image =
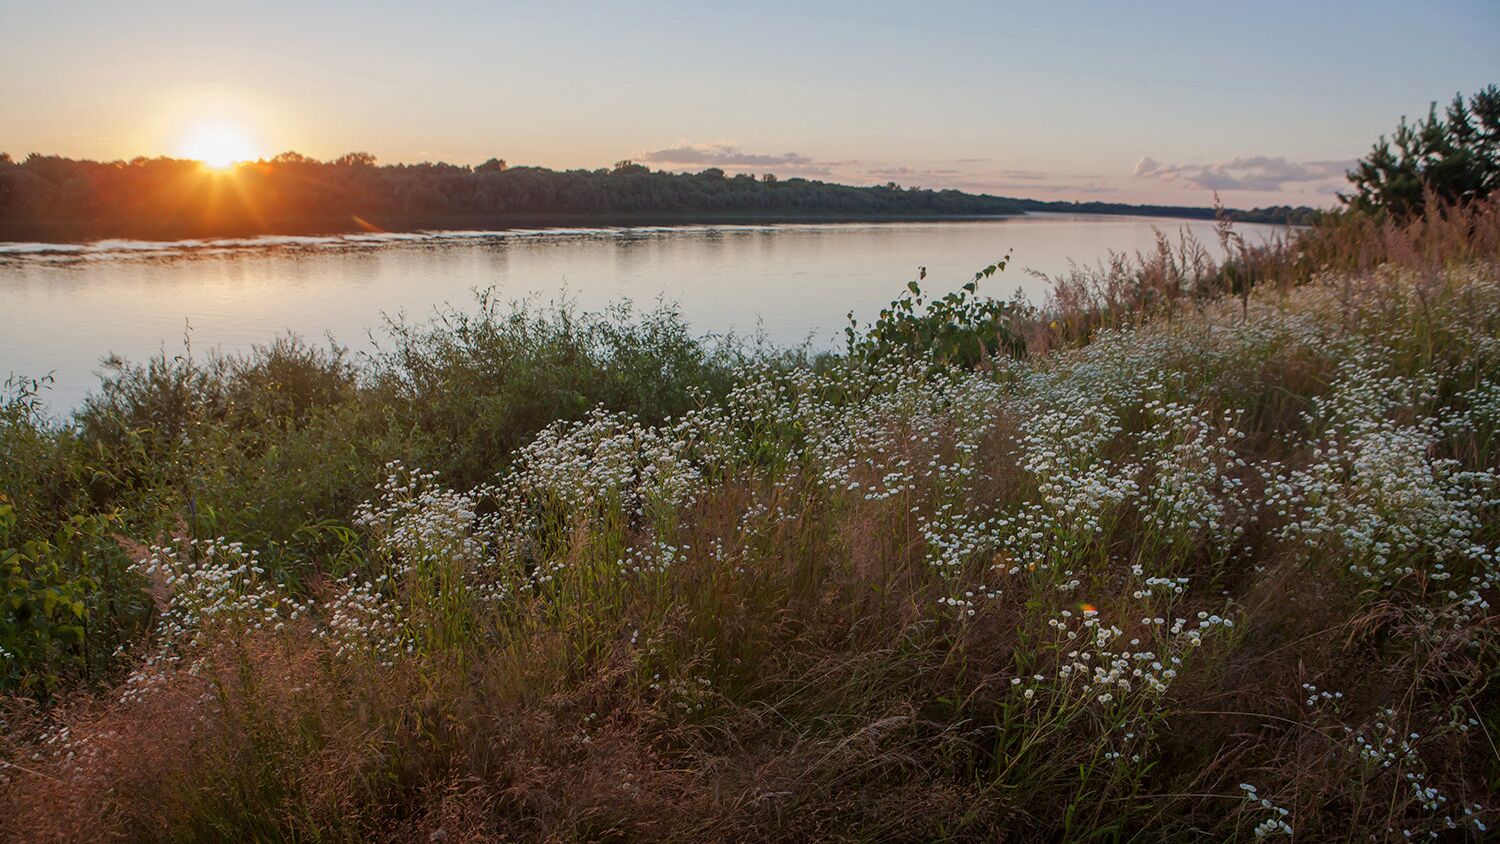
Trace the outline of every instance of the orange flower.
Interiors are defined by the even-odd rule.
[[[1094,615],[1098,614],[1098,610],[1096,606],[1090,603],[1080,603],[1079,607],[1085,615]]]

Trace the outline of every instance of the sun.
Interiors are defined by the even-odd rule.
[[[247,133],[235,125],[222,122],[200,124],[183,139],[182,152],[186,157],[200,161],[209,168],[220,169],[229,168],[238,162],[255,159],[257,154]]]

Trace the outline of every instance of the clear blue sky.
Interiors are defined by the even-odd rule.
[[[555,167],[597,167],[628,157],[660,167],[800,174],[851,182],[957,187],[1033,197],[1205,203],[1216,186],[1229,204],[1328,203],[1344,167],[1402,115],[1424,113],[1428,102],[1500,80],[1500,2],[1025,3],[971,2],[547,3],[415,2],[30,2],[0,0],[0,71],[9,84],[0,116],[0,148],[17,156],[35,151],[105,159],[183,153],[184,140],[203,124],[229,124],[260,155],[291,149],[322,158],[359,148],[387,161],[441,160],[473,164],[492,156]]]

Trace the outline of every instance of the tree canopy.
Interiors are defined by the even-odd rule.
[[[62,237],[134,236],[175,238],[272,232],[345,231],[371,227],[390,229],[499,226],[533,224],[725,221],[737,219],[843,219],[1022,214],[1018,201],[957,191],[848,186],[796,178],[727,177],[717,168],[694,174],[673,174],[623,160],[610,169],[556,171],[539,167],[513,166],[496,157],[474,168],[441,163],[379,165],[370,153],[353,152],[324,163],[290,151],[262,161],[242,163],[225,172],[209,170],[196,161],[162,158],[107,163],[37,155],[0,168],[0,238],[26,236],[29,230],[56,227]]]
[[[1410,124],[1404,116],[1391,137],[1381,136],[1368,155],[1348,174],[1355,192],[1341,197],[1350,208],[1359,212],[1382,213],[1404,219],[1422,211],[1428,194],[1445,203],[1454,204],[1483,200],[1500,187],[1500,87],[1491,84],[1466,100],[1458,93],[1442,114],[1434,101],[1426,118]]]
[[[99,162],[33,154],[20,162],[0,160],[0,239],[74,240],[105,237],[182,238],[247,235],[547,225],[738,222],[788,220],[908,219],[1002,215],[1039,211],[1213,218],[1212,208],[1041,201],[899,186],[893,183],[863,188],[768,173],[728,175],[717,167],[690,174],[659,171],[626,159],[606,169],[556,171],[540,167],[512,166],[497,156],[475,167],[436,163],[382,165],[368,152],[351,152],[324,163],[292,151],[262,161],[240,163],[225,171],[212,170],[195,161],[165,158]],[[1301,223],[1304,209],[1269,209],[1258,212],[1230,212],[1238,220]]]

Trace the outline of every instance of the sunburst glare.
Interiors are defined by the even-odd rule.
[[[240,127],[224,122],[198,124],[184,139],[182,146],[182,155],[200,161],[208,167],[219,169],[227,168],[238,162],[254,159],[257,154],[249,135]]]

